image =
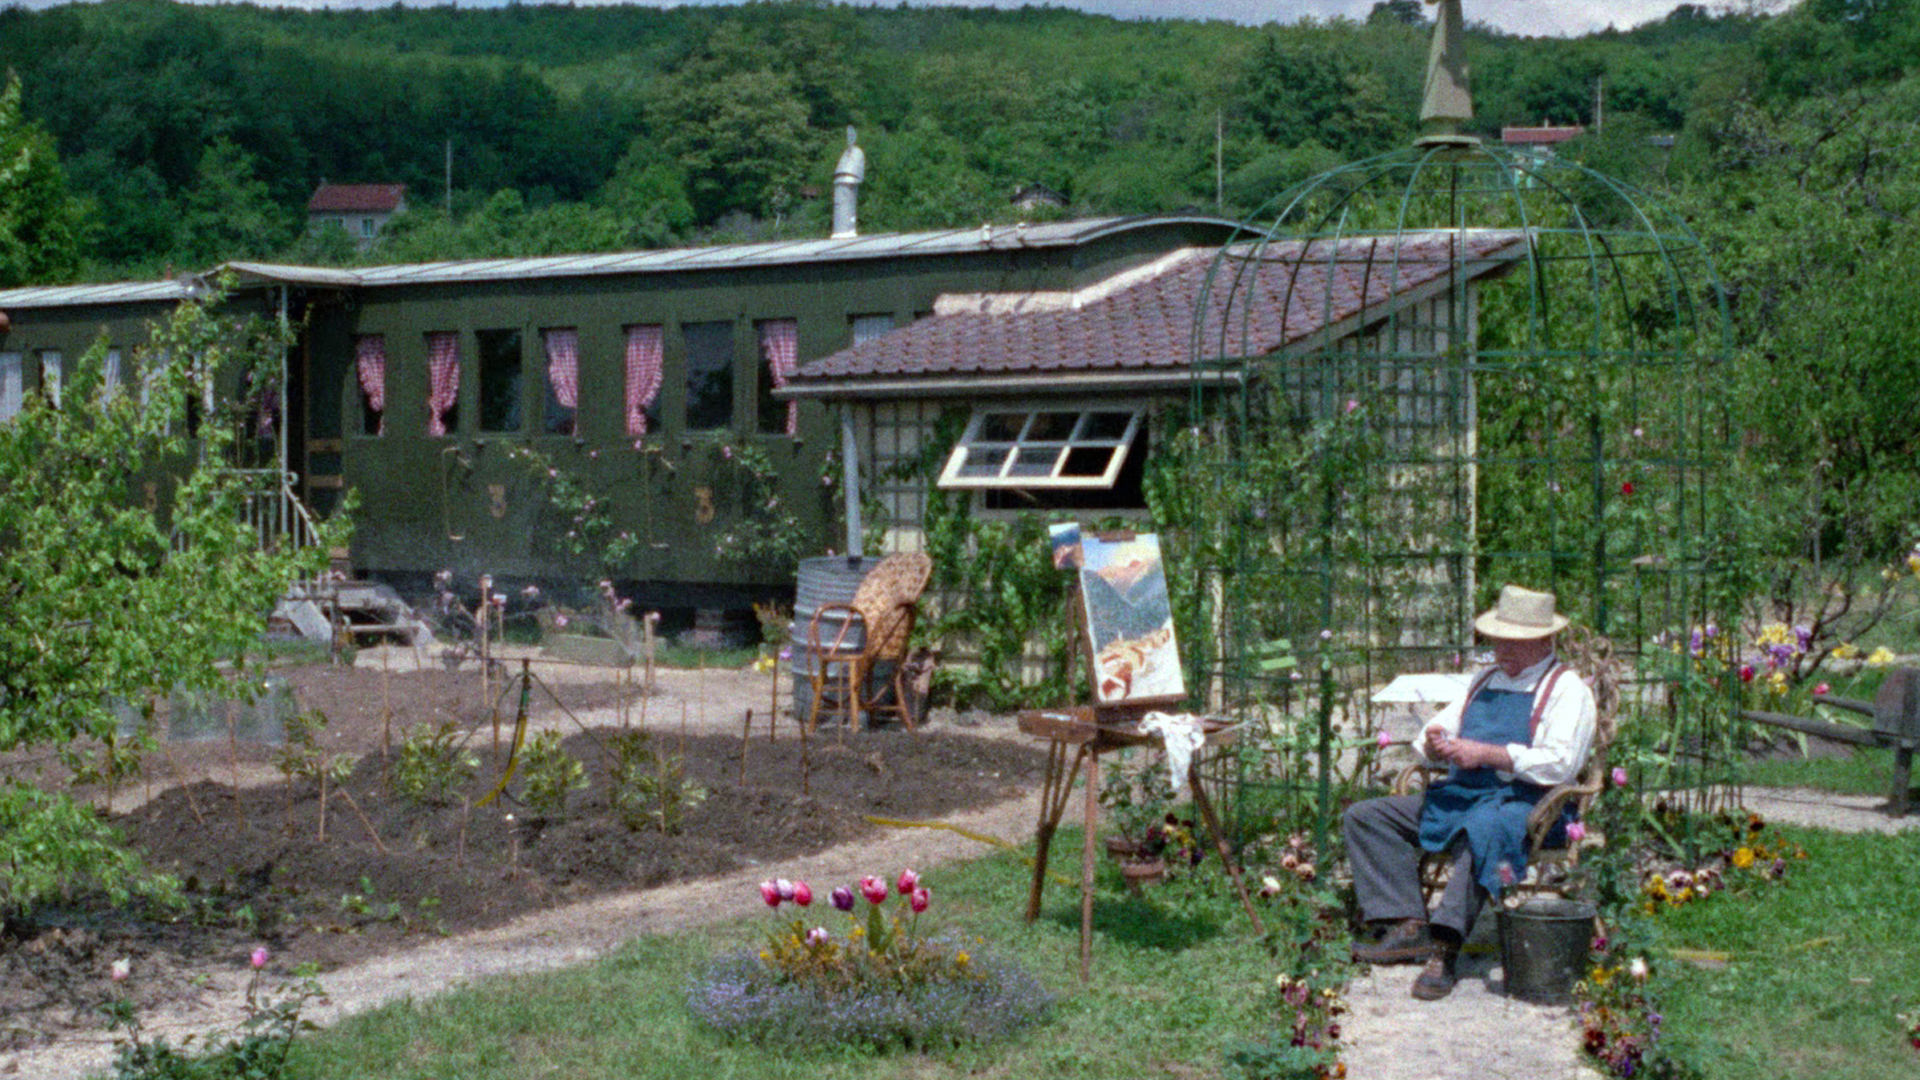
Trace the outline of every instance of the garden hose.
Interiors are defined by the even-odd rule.
[[[952,832],[972,840],[1016,852],[1017,846],[1005,840],[949,823],[934,821],[908,821],[863,815],[865,821],[875,825],[898,828],[919,828],[940,829]],[[1049,870],[1047,875],[1063,887],[1078,888],[1080,883]],[[1023,856],[1023,861],[1031,867],[1036,860],[1031,856]]]

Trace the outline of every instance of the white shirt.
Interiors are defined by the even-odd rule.
[[[1596,726],[1596,708],[1592,691],[1570,667],[1554,684],[1530,746],[1514,743],[1505,746],[1515,768],[1497,773],[1504,782],[1519,778],[1548,788],[1572,780],[1584,764],[1590,750]],[[1550,655],[1512,677],[1496,666],[1482,689],[1534,693],[1557,657]],[[1447,705],[1427,723],[1411,748],[1424,763],[1433,764],[1426,751],[1427,731],[1438,728],[1450,737],[1458,737],[1466,702],[1464,698]]]

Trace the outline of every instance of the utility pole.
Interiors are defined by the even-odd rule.
[[[1223,211],[1223,111],[1221,107],[1216,106],[1216,211]]]
[[[452,143],[450,135],[445,142],[444,168],[445,172],[444,195],[445,210],[447,217],[451,220],[452,165]]]
[[[1603,119],[1603,106],[1604,94],[1603,85],[1604,75],[1597,75],[1595,81],[1595,90],[1593,120],[1593,126],[1596,133],[1601,130]]]

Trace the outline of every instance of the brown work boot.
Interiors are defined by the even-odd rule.
[[[1415,918],[1410,918],[1391,925],[1379,941],[1368,943],[1356,942],[1352,949],[1353,960],[1378,965],[1413,963],[1428,958],[1433,948],[1426,921]]]
[[[1411,987],[1411,995],[1417,999],[1429,1001],[1438,1000],[1449,995],[1457,981],[1457,961],[1460,948],[1459,943],[1435,939],[1426,965]]]

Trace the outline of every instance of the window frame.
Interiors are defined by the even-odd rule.
[[[961,436],[954,444],[936,482],[936,488],[952,490],[1047,489],[1112,490],[1148,415],[1146,404],[1130,401],[1083,406],[1017,405],[976,405]],[[1076,450],[1107,449],[1107,464],[1099,474],[1077,473],[1062,475]],[[975,449],[998,449],[1004,454],[998,471],[991,475],[967,474],[967,462]],[[1064,438],[1033,438],[1039,417],[1074,414],[1074,424]],[[1096,415],[1127,414],[1125,430],[1117,437],[1098,437],[1087,431]],[[1023,460],[1023,451],[1035,452],[1053,448],[1055,456],[1045,475],[1012,472]],[[1014,438],[988,438],[985,429],[991,417],[1023,416]]]

